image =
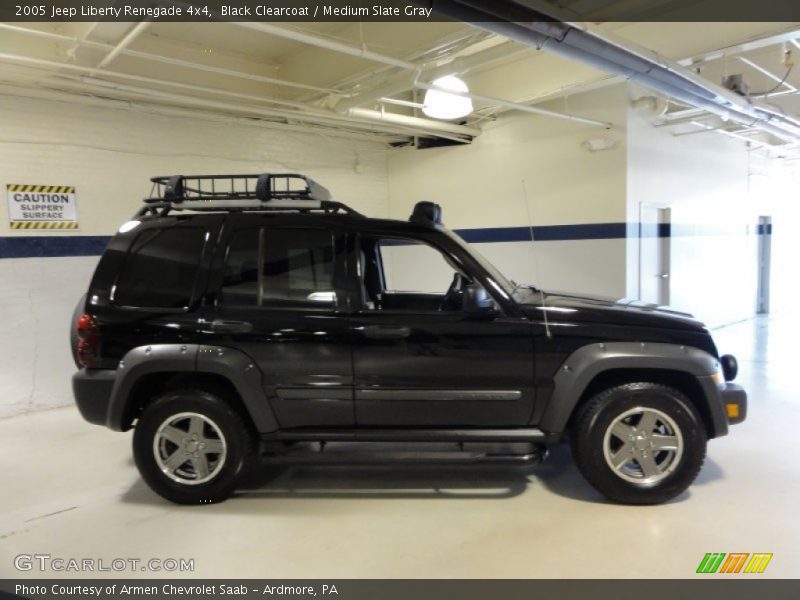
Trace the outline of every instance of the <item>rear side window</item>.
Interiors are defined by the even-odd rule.
[[[222,291],[222,304],[228,306],[333,306],[335,302],[333,278],[334,270],[334,239],[331,232],[320,229],[265,229],[247,229],[238,231],[229,245]]]
[[[205,230],[198,228],[164,228],[146,230],[139,234],[131,245],[114,290],[113,299],[116,304],[126,306],[156,308],[185,308],[191,303],[205,238]]]

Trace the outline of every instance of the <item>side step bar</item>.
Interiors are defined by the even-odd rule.
[[[528,465],[542,463],[546,454],[540,451],[519,455],[487,455],[481,454],[448,452],[436,453],[413,452],[397,453],[384,452],[366,453],[344,452],[326,452],[292,452],[281,454],[264,456],[262,460],[271,465],[326,465],[330,464],[359,466],[364,465],[404,464],[413,465],[450,465],[454,464],[475,465],[479,464]]]
[[[545,446],[528,442],[440,442],[428,444],[418,444],[409,448],[405,443],[383,442],[305,442],[262,455],[262,459],[269,464],[288,465],[310,465],[331,464],[350,465],[405,464],[505,464],[526,465],[539,463],[543,461],[547,453]]]
[[[558,439],[557,435],[548,434],[536,428],[514,429],[420,429],[377,428],[373,429],[306,429],[284,430],[261,435],[263,441],[311,441],[328,442],[351,441],[378,442],[527,442],[540,444],[555,443]]]

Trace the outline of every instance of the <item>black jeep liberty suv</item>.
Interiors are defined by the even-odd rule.
[[[365,217],[331,198],[326,189],[300,174],[153,177],[152,195],[111,240],[73,319],[72,348],[79,371],[73,376],[74,397],[85,420],[122,432],[134,428],[133,453],[142,478],[162,497],[177,503],[215,502],[228,497],[251,466],[264,463],[481,462],[535,463],[544,457],[547,446],[569,440],[576,465],[591,484],[610,499],[635,505],[663,502],[686,490],[701,469],[708,439],[725,435],[729,425],[745,420],[747,396],[733,381],[738,367],[732,355],[720,356],[706,328],[688,315],[650,306],[552,293],[512,282],[441,223],[441,207],[429,202],[418,202],[408,222]]]

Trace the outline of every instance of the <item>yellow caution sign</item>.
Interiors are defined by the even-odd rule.
[[[32,230],[36,229],[57,230],[74,230],[78,228],[76,197],[76,190],[74,186],[60,185],[13,184],[6,184],[9,220],[11,229],[19,229]]]
[[[16,221],[10,223],[11,229],[56,229],[60,230],[71,229],[78,229],[78,224],[75,222],[60,222],[38,221]]]

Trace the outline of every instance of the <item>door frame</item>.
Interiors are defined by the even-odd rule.
[[[756,233],[757,243],[757,279],[756,314],[768,314],[770,311],[770,289],[772,230],[772,216],[768,215],[759,215]]]
[[[656,224],[659,243],[659,269],[661,278],[658,291],[658,305],[669,305],[671,293],[671,245],[672,231],[671,206],[661,203],[639,202],[638,241],[638,271],[637,276],[638,299],[642,301],[643,283],[643,216],[646,208],[655,209],[658,215],[658,219]]]

